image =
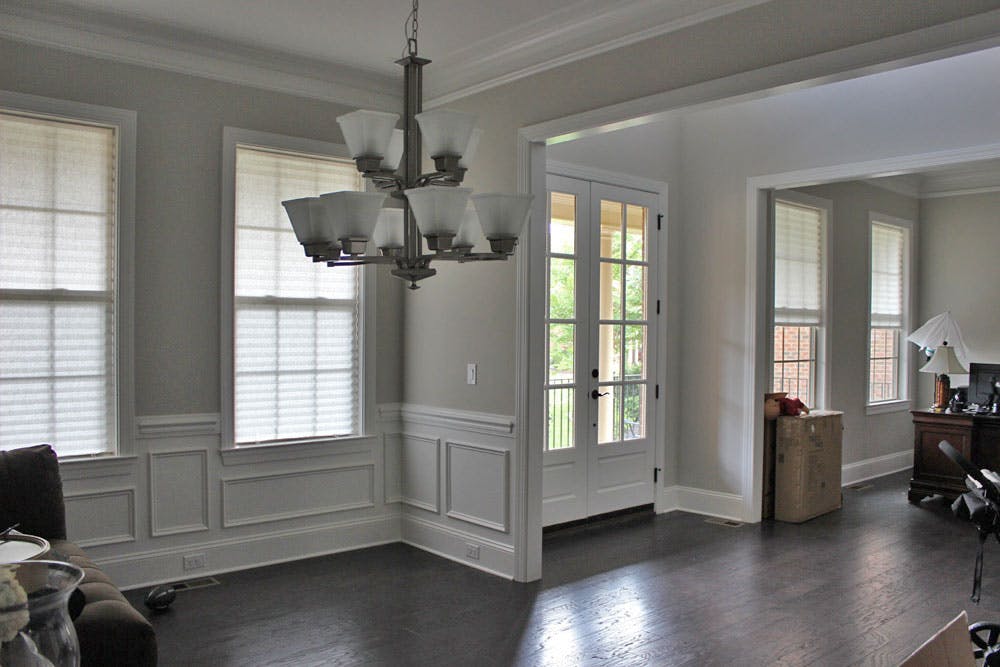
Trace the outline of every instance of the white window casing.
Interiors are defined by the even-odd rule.
[[[342,146],[226,127],[224,140],[222,302],[222,419],[224,448],[269,446],[362,437],[369,431],[368,408],[372,400],[371,326],[374,296],[372,267],[332,267],[309,261],[296,240],[280,201],[340,190],[357,190],[364,184]]]
[[[135,116],[133,112],[0,91],[0,450],[48,442],[63,460],[128,455],[133,451],[134,405],[132,343],[134,167]]]

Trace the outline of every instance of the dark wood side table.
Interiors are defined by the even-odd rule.
[[[913,471],[908,493],[910,503],[917,503],[925,497],[938,493],[952,499],[967,491],[962,470],[938,449],[938,444],[943,440],[947,440],[963,455],[979,467],[989,467],[981,461],[996,458],[996,447],[983,446],[987,443],[978,442],[978,447],[973,446],[976,427],[976,418],[970,415],[924,410],[913,410],[914,438],[914,454]],[[987,455],[986,451],[991,451],[992,455]]]

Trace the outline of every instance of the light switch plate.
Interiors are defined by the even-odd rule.
[[[469,363],[467,366],[467,385],[473,385],[477,384],[477,378],[478,372],[476,363]]]

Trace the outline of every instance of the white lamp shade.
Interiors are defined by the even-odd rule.
[[[934,354],[928,363],[923,366],[919,371],[940,374],[964,374],[969,372],[961,363],[956,355],[955,348],[948,345],[939,345]]]
[[[402,248],[404,244],[404,213],[402,209],[390,208],[383,208],[379,213],[378,220],[374,230],[372,238],[377,248]]]
[[[412,188],[404,191],[422,235],[457,234],[472,190],[466,188],[433,187]]]
[[[462,155],[462,159],[459,162],[459,167],[468,169],[477,151],[478,147],[483,131],[478,128],[474,128],[472,132],[468,143]]]
[[[288,216],[299,244],[327,242],[335,242],[335,237],[326,235],[330,230],[324,226],[324,215],[320,197],[307,197],[281,202]]]
[[[383,160],[380,167],[389,171],[397,171],[404,151],[404,131],[400,129],[394,129]]]
[[[474,247],[479,240],[481,235],[478,217],[474,209],[467,208],[463,216],[462,222],[458,232],[452,242],[452,247]]]
[[[517,238],[526,223],[534,196],[530,194],[503,194],[489,193],[472,196],[481,228],[487,239]]]
[[[436,109],[415,115],[427,150],[431,158],[445,156],[461,156],[468,146],[477,118],[475,114],[459,111],[443,109]]]
[[[356,192],[352,191],[341,191],[321,195],[322,204],[329,223],[333,225],[337,238],[368,239],[372,236],[382,204],[387,196],[383,193]]]
[[[365,110],[358,110],[341,116],[336,119],[340,127],[351,154],[353,158],[364,157],[386,157],[399,114]]]

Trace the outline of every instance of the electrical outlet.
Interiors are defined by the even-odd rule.
[[[467,366],[467,385],[476,385],[478,372],[476,363],[469,363]]]
[[[206,567],[206,558],[204,553],[196,553],[183,556],[183,568],[185,571],[198,569],[202,569]]]
[[[480,556],[480,548],[478,545],[470,544],[466,544],[466,557],[475,560],[479,560]]]

